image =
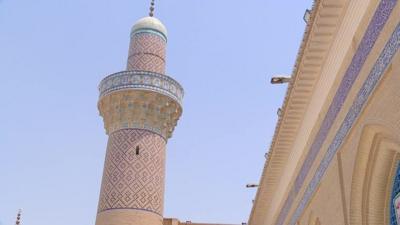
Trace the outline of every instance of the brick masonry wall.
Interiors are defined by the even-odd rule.
[[[129,51],[127,67],[127,70],[141,70],[159,73],[164,75],[165,71],[165,63],[166,47],[166,43],[164,39],[158,35],[151,33],[137,33],[132,36]]]
[[[101,189],[98,209],[98,213],[114,209],[133,209],[151,212],[161,215],[163,214],[164,183],[165,171],[165,150],[166,142],[162,137],[149,131],[138,129],[123,129],[112,133],[109,137]]]
[[[163,225],[163,218],[160,216],[151,212],[134,210],[120,209],[115,210],[107,211],[101,213],[97,215],[96,221],[96,225]]]

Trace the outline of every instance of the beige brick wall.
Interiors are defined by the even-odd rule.
[[[102,212],[97,215],[96,225],[163,225],[163,221],[162,217],[154,213],[148,212],[141,210],[120,209],[111,210]]]

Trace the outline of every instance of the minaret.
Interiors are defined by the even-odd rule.
[[[163,217],[166,144],[172,133],[182,112],[183,88],[174,80],[165,74],[165,58],[167,39],[167,31],[164,25],[157,19],[153,17],[154,1],[152,1],[149,16],[141,19],[135,23],[130,33],[131,38],[126,70],[108,76],[102,80],[99,86],[100,94],[98,108],[103,119],[106,132],[109,136],[97,215],[96,225],[162,225]]]

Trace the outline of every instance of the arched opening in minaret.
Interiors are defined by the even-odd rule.
[[[139,156],[140,151],[140,147],[138,146],[137,145],[135,151],[137,156],[138,154]]]

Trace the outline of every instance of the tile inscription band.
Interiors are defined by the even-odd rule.
[[[132,71],[124,71],[112,74],[104,78],[99,85],[100,97],[102,97],[112,92],[125,89],[133,89],[153,91],[170,97],[176,101],[180,104],[182,104],[183,97],[184,95],[184,91],[180,84],[170,77],[166,75],[152,72],[144,71],[139,71],[136,70]]]
[[[314,141],[310,149],[292,188],[291,189],[280,213],[276,224],[282,225],[287,217],[294,200],[303,185],[304,180],[308,173],[328,134],[330,129],[340,110],[352,86],[365,62],[388,18],[397,2],[397,0],[382,0],[379,5],[348,68],[331,104]],[[329,164],[360,112],[377,83],[399,47],[400,28],[398,26],[373,68],[358,94],[357,97],[329,148],[313,178],[306,190],[302,199],[290,221],[290,224],[294,225],[297,221],[313,194]]]

